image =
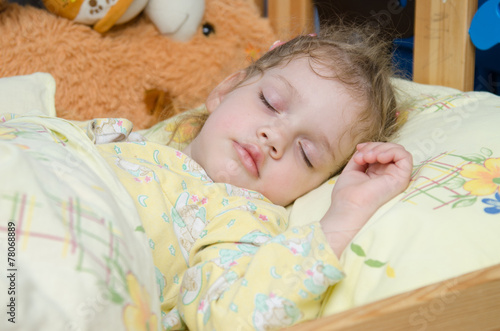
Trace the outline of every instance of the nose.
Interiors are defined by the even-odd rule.
[[[260,142],[262,145],[268,147],[270,156],[274,159],[280,159],[283,155],[286,149],[288,143],[287,140],[288,139],[285,131],[276,127],[266,126],[259,129],[257,134]]]

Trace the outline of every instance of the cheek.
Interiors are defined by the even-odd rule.
[[[299,166],[287,169],[282,169],[274,175],[276,179],[273,184],[274,186],[273,190],[283,193],[284,192],[293,199],[295,199],[307,193],[321,185],[327,178],[327,176],[322,176],[318,174],[309,174],[307,169],[301,169]]]
[[[270,178],[268,188],[273,191],[282,194],[291,195],[300,194],[300,192],[307,183],[304,174],[295,166],[281,166],[274,168],[272,174],[268,177]]]
[[[241,111],[235,110],[227,111],[223,112],[215,113],[208,118],[212,117],[213,129],[226,131],[229,130],[238,132],[244,128],[249,126],[251,118],[243,115]]]

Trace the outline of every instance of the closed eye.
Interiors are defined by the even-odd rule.
[[[304,150],[302,146],[303,145],[299,143],[302,156],[307,166],[312,169],[313,167],[314,169],[314,167],[307,156],[307,155]]]
[[[263,104],[269,109],[274,112],[278,112],[267,100],[264,95],[262,91],[259,92],[259,97]]]

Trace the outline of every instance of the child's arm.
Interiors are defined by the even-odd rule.
[[[332,192],[332,203],[329,209],[321,221],[321,225],[328,241],[337,256],[340,256],[344,249],[360,229],[376,211],[380,207],[398,194],[405,190],[409,182],[412,168],[412,156],[400,145],[392,143],[378,143],[370,142],[357,145],[357,150],[339,177]]]
[[[196,241],[190,252],[189,264],[190,268],[184,273],[174,315],[181,316],[188,330],[258,330],[279,329],[317,317],[328,288],[342,279],[344,275],[333,252],[325,241],[324,234],[318,221],[302,226],[288,228],[284,232],[280,231],[280,223],[286,226],[283,218],[272,219],[279,216],[278,210],[266,209],[264,204],[254,200],[259,206],[255,211],[248,212],[244,205],[238,204],[233,205],[208,222],[205,235]],[[268,215],[269,219],[263,222],[259,215]]]

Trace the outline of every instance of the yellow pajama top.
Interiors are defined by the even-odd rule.
[[[221,183],[214,183],[197,163],[181,152],[170,147],[150,142],[119,142],[97,145],[99,150],[134,200],[146,232],[156,268],[158,294],[162,303],[162,325],[164,329],[215,330],[263,330],[280,328],[317,317],[326,289],[340,280],[343,276],[336,257],[328,244],[318,222],[298,227],[288,227],[287,213],[284,208],[273,204],[260,193]]]

